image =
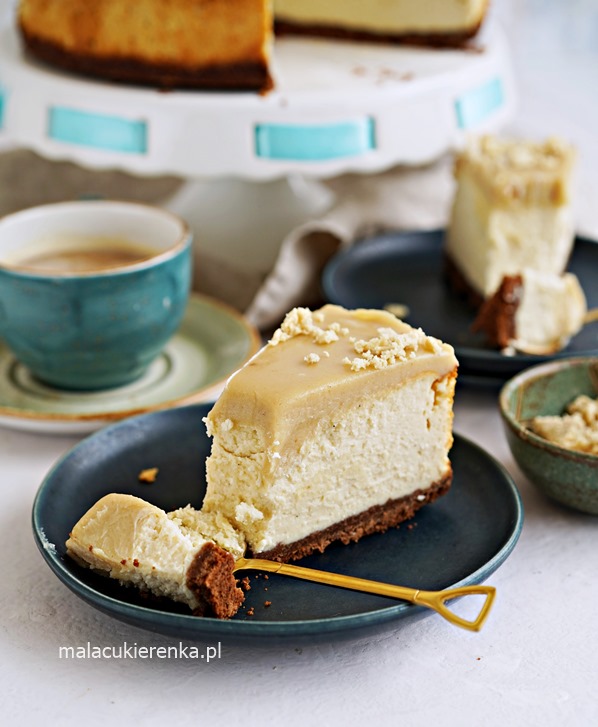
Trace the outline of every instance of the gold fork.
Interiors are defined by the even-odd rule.
[[[389,597],[403,600],[434,610],[451,623],[471,631],[480,631],[490,611],[496,592],[495,587],[480,585],[466,586],[439,591],[427,591],[390,584],[339,574],[261,559],[248,559],[241,557],[235,563],[234,572],[242,570],[261,570],[306,580]],[[468,595],[481,595],[486,597],[476,618],[469,620],[457,615],[445,605],[448,600]]]

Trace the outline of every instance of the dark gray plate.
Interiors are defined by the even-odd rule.
[[[474,316],[472,309],[449,290],[443,276],[442,247],[444,231],[438,230],[427,232],[399,233],[371,238],[336,255],[325,268],[322,279],[323,293],[328,300],[348,308],[382,308],[390,303],[400,303],[409,306],[410,314],[405,321],[453,345],[460,364],[460,375],[476,376],[500,383],[523,369],[546,360],[573,355],[582,356],[598,354],[598,322],[585,326],[563,351],[549,357],[524,355],[506,356],[497,351],[487,348],[482,334],[473,334],[470,329]],[[584,290],[590,308],[598,306],[598,242],[577,237],[568,269],[577,275]]]
[[[232,621],[192,617],[185,608],[156,606],[133,590],[76,565],[65,554],[64,544],[73,525],[96,500],[110,492],[131,493],[168,510],[190,503],[200,507],[205,489],[205,460],[211,447],[202,420],[211,406],[199,405],[153,413],[115,424],[83,440],[54,467],[40,487],[33,506],[33,529],[39,549],[52,570],[73,592],[93,606],[118,619],[152,631],[188,639],[216,639],[256,643],[344,635],[378,628],[389,621],[421,612],[420,608],[386,598],[272,575],[267,579],[253,575],[245,606]],[[455,478],[450,493],[421,511],[411,523],[347,546],[333,544],[325,553],[304,558],[302,565],[425,589],[438,589],[484,581],[507,557],[517,542],[524,518],[518,491],[506,471],[482,449],[457,435],[451,456]],[[160,468],[155,484],[138,483],[138,472],[148,467]],[[256,615],[245,614],[253,606]]]

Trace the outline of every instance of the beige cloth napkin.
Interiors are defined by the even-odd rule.
[[[447,156],[430,165],[418,167],[398,167],[376,175],[348,174],[329,180],[325,184],[333,194],[335,201],[329,210],[318,219],[308,221],[290,232],[282,243],[279,254],[273,269],[257,292],[245,313],[248,319],[261,330],[266,331],[278,325],[288,310],[299,305],[313,306],[321,303],[320,279],[324,266],[336,252],[372,235],[385,231],[434,229],[446,225],[454,189],[452,170],[452,158]]]

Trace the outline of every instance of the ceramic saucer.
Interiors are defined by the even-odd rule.
[[[98,392],[79,392],[56,389],[35,379],[24,365],[19,363],[0,341],[0,425],[16,429],[61,434],[88,433],[114,421],[138,414],[185,404],[215,401],[227,378],[253,355],[260,345],[259,335],[236,311],[219,302],[204,296],[193,295],[190,299],[181,327],[143,376],[132,384]]]

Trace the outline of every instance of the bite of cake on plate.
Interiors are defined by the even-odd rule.
[[[520,274],[504,276],[498,290],[483,303],[472,326],[472,330],[484,332],[490,345],[502,349],[510,347],[523,352],[546,354],[554,353],[565,347],[571,338],[580,331],[584,324],[587,311],[586,297],[577,277],[572,272],[559,275],[539,272],[532,269],[523,269]]]
[[[219,532],[208,526],[209,536],[203,529],[199,512],[187,513],[187,508],[169,514],[142,499],[126,494],[113,493],[102,498],[89,509],[73,528],[66,543],[67,553],[79,563],[126,585],[133,586],[144,592],[185,604],[197,615],[224,618],[234,615],[244,600],[243,592],[238,586],[233,574],[234,556],[242,554],[243,547],[232,529],[222,524]]]

